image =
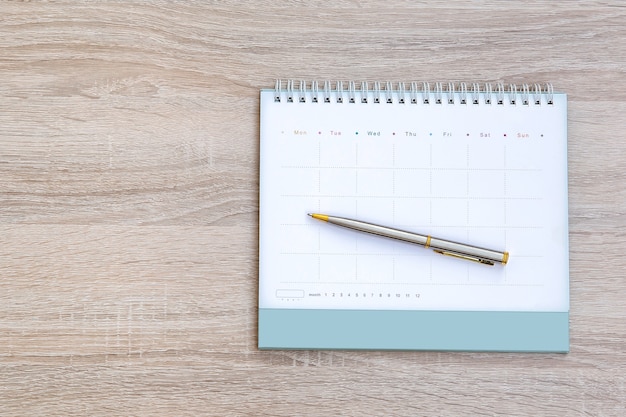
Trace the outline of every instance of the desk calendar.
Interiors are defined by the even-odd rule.
[[[552,92],[552,86],[402,83],[287,82],[261,92],[260,163],[259,349],[379,349],[426,350],[544,351],[565,352],[569,350],[569,286],[568,255],[566,94]],[[330,226],[311,218],[307,213],[327,213],[480,246],[504,249],[511,254],[507,264],[489,266],[441,255],[418,246]]]

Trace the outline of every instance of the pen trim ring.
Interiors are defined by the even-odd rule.
[[[431,237],[432,236],[428,235],[426,241],[424,248],[425,246],[425,248],[429,248],[431,243]]]

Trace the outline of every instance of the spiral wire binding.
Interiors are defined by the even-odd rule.
[[[484,87],[485,100],[485,104],[491,104],[492,100],[492,86],[490,83],[486,83]]]
[[[374,96],[374,103],[378,104],[380,103],[380,99],[381,89],[380,82],[374,82],[373,92]]]
[[[392,104],[393,102],[393,86],[391,82],[386,82],[385,91],[386,96],[386,100],[387,104]]]
[[[337,98],[337,103],[343,103],[343,83],[342,81],[338,81],[336,84]]]
[[[430,96],[430,87],[429,83],[425,82],[424,81],[422,90],[423,102],[425,104],[429,104],[430,100],[429,98]]]
[[[348,89],[349,99],[348,98],[349,103],[355,103],[356,90],[355,83],[354,81],[350,81],[348,85]],[[364,97],[367,97],[367,90],[363,92]]]
[[[472,88],[472,103],[476,105],[479,104],[480,90],[480,85],[477,83],[473,83]]]
[[[461,82],[459,87],[460,103],[463,104],[467,104],[467,85],[465,82]]]
[[[280,102],[284,100],[289,103],[296,101],[300,103],[331,103],[334,99],[335,103],[343,103],[346,96],[348,103],[368,103],[371,96],[373,104],[387,103],[412,104],[430,104],[432,98],[434,104],[441,105],[445,103],[452,105],[456,103],[478,105],[481,101],[481,96],[485,105],[492,105],[495,97],[495,105],[511,104],[515,105],[520,101],[523,106],[547,104],[554,105],[554,90],[552,84],[548,83],[543,85],[536,83],[531,86],[525,83],[521,85],[511,84],[506,85],[500,82],[495,84],[495,90],[491,83],[472,83],[470,87],[466,82],[455,83],[450,81],[446,84],[439,82],[435,83],[432,91],[429,82],[411,82],[407,84],[403,82],[361,82],[349,81],[347,91],[344,87],[344,81],[324,81],[321,89],[319,81],[313,81],[309,84],[304,80],[297,81],[287,80],[285,85],[283,81],[279,79],[275,81],[274,94],[274,102]]]
[[[317,103],[318,101],[319,90],[319,86],[317,81],[313,81],[311,86],[312,96],[312,102]]]
[[[405,104],[406,98],[406,88],[404,83],[399,81],[398,85],[397,90],[399,98],[399,100],[398,98],[400,104]],[[391,87],[390,89],[387,89],[390,91],[389,95],[393,92]]]
[[[517,86],[513,84],[511,84],[509,90],[509,101],[511,105],[515,105],[516,104],[517,90]]]
[[[504,101],[504,84],[502,83],[498,83],[496,87],[496,103],[499,105],[503,105]]]
[[[436,104],[442,104],[442,83],[439,83],[439,82],[435,84],[434,95]]]
[[[522,87],[522,93],[521,91],[522,99],[522,104],[525,105],[529,105],[529,98],[530,90],[528,84],[523,84]]]

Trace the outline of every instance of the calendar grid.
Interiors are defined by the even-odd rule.
[[[359,202],[365,203],[369,200],[391,201],[390,223],[397,226],[396,211],[397,205],[407,200],[425,200],[429,203],[427,224],[420,222],[402,223],[403,227],[425,228],[430,230],[453,229],[465,230],[464,239],[470,242],[472,230],[502,230],[506,235],[506,229],[537,230],[542,228],[537,225],[526,225],[522,226],[507,224],[506,213],[506,201],[540,201],[542,196],[507,196],[506,191],[506,177],[507,167],[496,168],[490,167],[484,168],[471,166],[471,158],[472,148],[470,143],[465,144],[461,161],[463,166],[434,167],[434,156],[440,157],[434,153],[433,143],[428,144],[428,166],[414,167],[396,167],[396,153],[397,145],[395,141],[390,144],[391,154],[390,166],[369,164],[361,165],[361,155],[365,148],[354,141],[353,154],[354,165],[340,165],[327,163],[322,156],[322,139],[316,141],[317,165],[297,164],[284,165],[280,167],[291,175],[297,175],[299,171],[317,170],[317,193],[282,193],[281,199],[301,199],[316,198],[318,211],[323,211],[328,202],[338,200],[354,201],[354,216],[359,216]],[[388,281],[393,282],[396,278],[396,256],[403,257],[394,250],[390,253],[381,253],[356,251],[352,253],[322,251],[322,226],[303,223],[294,223],[289,226],[313,227],[318,229],[317,242],[317,252],[303,252],[283,251],[281,255],[296,256],[309,254],[317,256],[318,282],[322,283],[321,266],[323,258],[330,256],[347,256],[354,260],[354,281],[359,281],[359,258],[364,257],[391,257],[391,269]],[[502,202],[503,224],[472,224],[470,205],[472,201],[485,201]],[[464,224],[452,225],[433,222],[433,202],[439,200],[456,201],[463,202],[464,211],[463,216]],[[396,173],[400,172],[427,173],[428,188],[423,195],[401,195],[396,188]],[[433,192],[433,177],[436,172],[457,172],[463,175],[464,189],[458,195],[439,195]],[[502,194],[493,196],[473,195],[473,190],[477,186],[473,183],[470,173],[502,174]],[[351,194],[350,187],[344,188],[345,192],[331,194],[322,189],[322,175],[328,172],[353,172],[354,179]],[[389,194],[372,193],[368,192],[368,183],[361,178],[360,173],[368,171],[372,172],[387,171],[391,172],[390,182],[386,188]],[[538,168],[515,168],[511,170],[522,173],[529,172],[536,173],[542,170]],[[357,249],[360,237],[355,234],[352,238]],[[432,266],[429,262],[427,275],[432,278]],[[466,281],[470,278],[470,269],[466,267],[465,276]],[[506,160],[506,147],[503,147],[503,159]],[[395,248],[396,242],[385,244]],[[419,256],[427,259],[427,252]],[[384,283],[382,280],[373,283]],[[350,159],[348,154],[345,159]]]
[[[361,204],[367,212],[367,207],[372,204],[390,204],[389,220],[390,226],[429,231],[461,230],[465,240],[470,242],[474,231],[487,230],[502,233],[502,240],[505,245],[507,230],[542,230],[542,225],[527,224],[523,225],[509,224],[507,217],[507,202],[512,201],[542,202],[543,197],[538,195],[508,195],[507,190],[507,173],[511,171],[520,174],[541,174],[542,168],[506,167],[506,146],[502,146],[503,165],[499,167],[472,166],[472,143],[465,143],[456,165],[441,166],[436,164],[446,158],[441,155],[443,147],[431,142],[427,146],[427,164],[423,166],[398,166],[396,159],[398,141],[386,142],[384,146],[390,148],[390,159],[387,164],[373,162],[366,145],[352,139],[352,164],[338,164],[327,160],[323,151],[327,138],[321,137],[315,143],[316,155],[314,164],[291,159],[290,164],[280,165],[286,176],[306,176],[306,171],[316,171],[314,193],[300,192],[300,184],[281,191],[280,199],[298,202],[314,199],[317,212],[333,211],[333,205],[338,203],[348,211],[347,215],[359,218]],[[323,225],[301,222],[281,223],[284,233],[297,235],[300,228],[316,230],[315,250],[282,250],[280,256],[295,257],[295,265],[310,256],[315,257],[315,280],[307,280],[306,275],[300,280],[280,279],[281,285],[346,286],[356,285],[370,289],[386,287],[390,285],[403,287],[438,286],[536,287],[542,284],[534,283],[508,282],[505,272],[501,283],[471,283],[476,272],[468,265],[457,266],[457,275],[453,282],[434,282],[433,261],[442,261],[433,257],[431,252],[412,247],[415,254],[406,253],[407,248],[397,249],[403,243],[385,242],[388,251],[381,252],[360,249],[360,244],[372,244],[371,239],[355,234],[347,238],[353,242],[355,251],[335,250],[325,250],[324,243],[334,231],[325,229]],[[481,224],[472,221],[472,206],[474,202],[500,205],[503,221],[499,224]],[[442,223],[433,218],[439,201],[457,202],[461,204],[460,224]],[[397,212],[413,201],[423,201],[428,203],[424,221],[398,221]],[[501,192],[490,195],[482,195],[473,175],[486,175],[495,178],[501,177]],[[325,279],[328,275],[328,264],[337,263],[331,259],[351,260],[352,266],[343,265],[346,271],[351,271],[352,279],[347,281],[340,275],[334,280]],[[451,194],[444,195],[433,185],[447,175],[460,179],[463,186]],[[409,175],[409,179],[423,178],[426,186],[412,193],[410,188],[398,189],[398,175]],[[400,267],[409,259],[418,260],[421,265],[418,279],[407,280],[407,270]],[[389,261],[386,277],[380,275],[372,277],[367,270],[376,259]],[[338,174],[345,176],[343,186],[336,188],[328,187],[328,182],[336,179]],[[367,179],[385,177],[382,186],[372,188]],[[520,255],[518,260],[539,258],[538,254]],[[345,153],[344,160],[349,161],[351,156]],[[349,209],[349,202],[353,202],[353,210]],[[376,149],[382,148],[377,144]]]

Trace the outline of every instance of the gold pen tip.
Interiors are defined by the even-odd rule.
[[[326,215],[313,213],[308,213],[308,215],[316,219],[324,221],[328,221],[328,217],[330,216]]]

